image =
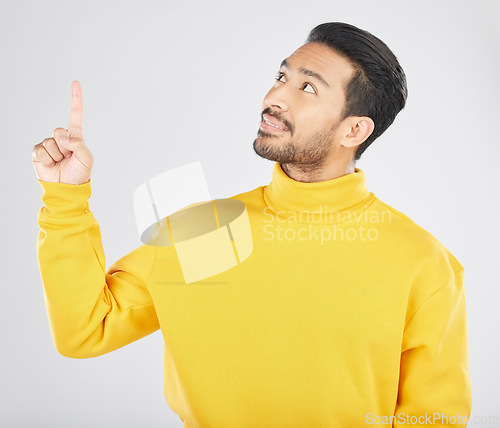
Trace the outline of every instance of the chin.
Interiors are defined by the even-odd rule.
[[[282,151],[278,150],[275,144],[273,144],[265,138],[258,137],[253,144],[253,148],[256,154],[261,157],[268,160],[282,163],[287,160]]]
[[[256,154],[263,158],[271,160],[275,160],[273,154],[273,149],[267,141],[265,141],[265,138],[259,137],[257,137],[254,142],[253,144],[253,148]]]

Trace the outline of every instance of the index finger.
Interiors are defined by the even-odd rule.
[[[82,92],[80,82],[76,81],[73,81],[71,87],[71,106],[69,127],[68,130],[73,129],[81,129],[83,124],[83,107]]]

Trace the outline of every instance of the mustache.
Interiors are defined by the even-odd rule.
[[[294,132],[294,128],[292,124],[283,117],[280,113],[276,111],[272,111],[270,107],[267,107],[261,114],[261,121],[263,121],[263,115],[266,114],[275,118],[282,122],[288,129],[289,131],[292,136]]]

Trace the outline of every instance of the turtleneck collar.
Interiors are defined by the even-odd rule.
[[[278,216],[288,218],[292,216],[297,219],[297,212],[307,214],[299,216],[301,219],[308,218],[312,215],[321,218],[320,223],[336,223],[341,222],[347,217],[341,213],[356,215],[365,210],[375,197],[365,186],[365,173],[356,167],[354,172],[334,179],[318,182],[309,183],[299,182],[289,177],[283,170],[277,161],[273,170],[271,183],[264,188],[263,196],[266,203]]]

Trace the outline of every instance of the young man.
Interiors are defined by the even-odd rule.
[[[407,100],[405,76],[395,56],[383,42],[367,32],[341,22],[316,26],[305,44],[283,61],[275,83],[264,99],[261,125],[253,148],[259,156],[275,161],[272,183],[229,199],[243,202],[249,218],[253,251],[243,262],[210,277],[210,285],[198,280],[187,285],[175,246],[143,245],[105,270],[99,227],[88,208],[92,155],[83,141],[81,89],[77,81],[73,83],[72,111],[69,129],[56,128],[53,137],[34,147],[33,160],[42,189],[44,206],[39,212],[38,254],[54,340],[59,353],[74,358],[87,358],[107,353],[161,328],[165,341],[165,396],[170,407],[181,417],[186,427],[356,427],[371,424],[401,425],[465,425],[471,406],[466,319],[462,265],[440,242],[402,213],[385,204],[366,188],[364,172],[354,166],[361,154],[392,122]]]

